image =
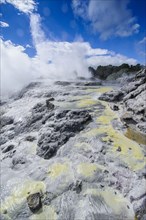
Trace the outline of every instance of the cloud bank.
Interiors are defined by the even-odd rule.
[[[36,50],[36,54],[33,58],[29,57],[25,51],[26,48],[22,47],[23,46],[13,44],[13,42],[1,39],[1,55],[2,59],[1,74],[1,83],[2,95],[14,92],[22,87],[34,79],[38,77],[47,77],[51,79],[64,80],[76,79],[76,77],[90,77],[90,73],[88,71],[88,67],[91,66],[95,67],[99,65],[109,65],[107,64],[119,65],[123,63],[136,64],[137,62],[135,59],[129,58],[120,54],[115,53],[106,49],[98,48],[92,48],[88,42],[84,42],[83,40],[77,39],[76,42],[57,42],[51,40],[46,37],[41,27],[41,19],[40,15],[36,13],[36,3],[32,0],[23,1],[21,0],[1,0],[5,3],[7,2],[11,4],[22,12],[28,15],[30,19],[30,28],[34,46]],[[83,11],[80,12],[82,15]]]
[[[7,3],[11,4],[20,11],[24,13],[29,14],[33,12],[36,8],[36,4],[35,1],[31,0],[1,0],[1,4],[2,3],[6,4]]]
[[[21,46],[17,46],[15,45],[10,41],[4,41],[1,39],[0,38],[1,52],[1,86],[2,96],[7,94],[11,94],[11,93],[16,91],[20,89],[26,84],[32,80],[32,76],[31,72],[32,68],[32,64],[31,60],[25,52],[25,48]]]
[[[91,27],[92,27],[93,31],[99,33],[101,39],[105,40],[112,36],[116,36],[125,37],[132,35],[139,32],[139,29],[140,25],[136,22],[136,18],[132,15],[132,13],[128,7],[129,0],[98,0],[90,0],[86,1],[78,0],[73,0],[72,3],[73,10],[75,15],[80,17],[84,19],[87,23],[88,21]]]

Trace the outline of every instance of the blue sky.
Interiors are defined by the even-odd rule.
[[[98,27],[95,31],[92,25],[96,25],[96,21],[92,21],[94,20],[85,15],[80,15],[79,11],[81,7],[84,8],[85,3],[89,4],[89,1],[83,0],[80,7],[76,8],[76,14],[73,8],[73,1],[69,0],[38,0],[35,1],[37,9],[36,11],[41,17],[41,25],[42,29],[47,37],[51,40],[72,42],[76,40],[81,39],[90,43],[93,48],[101,48],[111,50],[113,51],[135,59],[140,63],[144,63],[144,57],[141,53],[144,48],[144,44],[142,45],[138,43],[143,40],[145,36],[146,30],[146,17],[145,13],[146,9],[146,4],[144,0],[129,0],[131,1],[123,0],[119,1],[126,2],[126,10],[130,12],[130,17],[135,19],[133,23],[128,28],[130,29],[132,25],[137,24],[138,27],[137,30],[130,33],[125,36],[119,35],[115,35],[115,30],[111,21],[110,28],[113,28],[112,33],[106,38],[101,37],[103,31],[105,31],[103,27],[100,32]],[[6,3],[10,1],[5,1],[5,4],[1,4],[1,20],[9,25],[9,27],[1,29],[1,34],[5,40],[11,40],[13,43],[18,44],[25,46],[28,44],[33,48],[27,48],[26,52],[32,57],[35,53],[33,42],[31,35],[29,16],[27,14],[20,10],[12,4]],[[94,7],[100,7],[107,2],[111,2],[108,7],[108,10],[111,11],[111,16],[114,4],[111,3],[115,0],[90,0],[97,3]],[[114,19],[106,14],[106,6],[105,8],[105,12],[103,8],[102,14],[98,14],[106,19],[99,19],[98,20],[104,25],[105,20]],[[116,9],[119,14],[123,12],[119,7],[119,2]],[[124,21],[122,17],[119,21]],[[122,26],[122,22],[118,24]]]
[[[137,63],[145,64],[146,24],[146,5],[145,0],[1,0],[0,17],[1,35],[0,33],[1,51],[1,78],[3,90],[7,90],[19,89],[33,79],[40,76],[60,79],[73,78],[77,76],[91,77],[88,71],[89,66],[97,67],[99,65],[119,65],[123,63],[128,63],[134,65]]]

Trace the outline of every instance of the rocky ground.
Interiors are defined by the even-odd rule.
[[[144,131],[143,102],[144,83],[145,75],[137,75],[137,81],[136,81],[128,87],[119,91],[109,92],[114,88],[107,86],[103,86],[98,82],[57,82],[53,83],[48,80],[42,80],[38,82],[33,82],[19,93],[15,95],[7,102],[1,103],[1,175],[1,219],[36,220],[86,220],[90,219],[97,220],[142,220],[146,219],[145,162],[145,143],[139,138],[133,141],[133,129],[129,131],[126,124],[128,119],[136,129],[135,135],[139,135],[137,128],[144,139]],[[121,115],[124,109],[130,114],[137,115],[134,117],[128,116],[121,118]],[[133,97],[131,92],[135,92]],[[110,105],[107,101],[111,101]],[[133,101],[130,101],[132,96]],[[132,135],[127,135],[127,132]],[[122,121],[126,122],[124,125]]]
[[[138,139],[138,135],[139,133],[139,138],[142,143],[146,143],[146,71],[145,69],[141,71],[139,71],[132,79],[131,77],[131,82],[129,82],[122,86],[120,89],[111,91],[103,94],[98,99],[110,102],[111,102],[111,108],[119,113],[121,120],[126,126],[128,128],[128,132],[133,130],[133,138],[132,136],[130,137],[136,140]],[[134,133],[135,130],[135,135]]]

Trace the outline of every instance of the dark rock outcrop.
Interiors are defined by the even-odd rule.
[[[86,82],[76,82],[75,85],[80,86],[99,86],[103,84],[99,81],[88,81],[90,82],[84,81]]]
[[[71,83],[72,82],[62,81],[57,81],[56,80],[55,85],[66,86],[70,85]]]
[[[141,66],[142,65],[138,64],[134,66],[133,65],[129,66],[129,65],[125,63],[119,66],[108,65],[106,66],[100,66],[102,65],[98,66],[95,70],[93,67],[90,67],[88,68],[91,73],[94,78],[98,78],[102,80],[104,80],[111,76],[112,75],[114,76],[110,78],[112,78],[115,79],[122,76],[122,75],[126,73],[127,75],[132,74],[140,70],[141,70]]]
[[[48,159],[55,155],[58,149],[70,139],[68,138],[75,136],[76,133],[84,129],[87,122],[91,121],[91,117],[88,111],[79,110],[75,111],[64,110],[64,111],[57,112],[53,118],[50,122],[46,124],[42,131],[40,131],[38,143],[37,154],[42,157],[46,159]]]
[[[121,101],[124,95],[125,94],[121,91],[119,90],[117,91],[112,91],[102,94],[99,98],[100,100],[107,101],[111,102],[116,101],[116,102]]]

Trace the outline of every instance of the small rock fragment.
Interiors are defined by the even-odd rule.
[[[14,149],[14,145],[11,144],[11,145],[6,146],[3,150],[3,151],[1,152],[6,153]]]
[[[121,152],[121,148],[120,145],[117,149],[118,152]]]
[[[33,142],[36,138],[32,136],[27,136],[25,139],[26,141]]]
[[[46,105],[49,110],[53,110],[54,108],[54,104],[51,103],[49,99],[46,100]]]
[[[39,191],[38,193],[32,194],[30,194],[27,198],[27,202],[30,209],[33,213],[39,211],[42,207],[41,197]]]

